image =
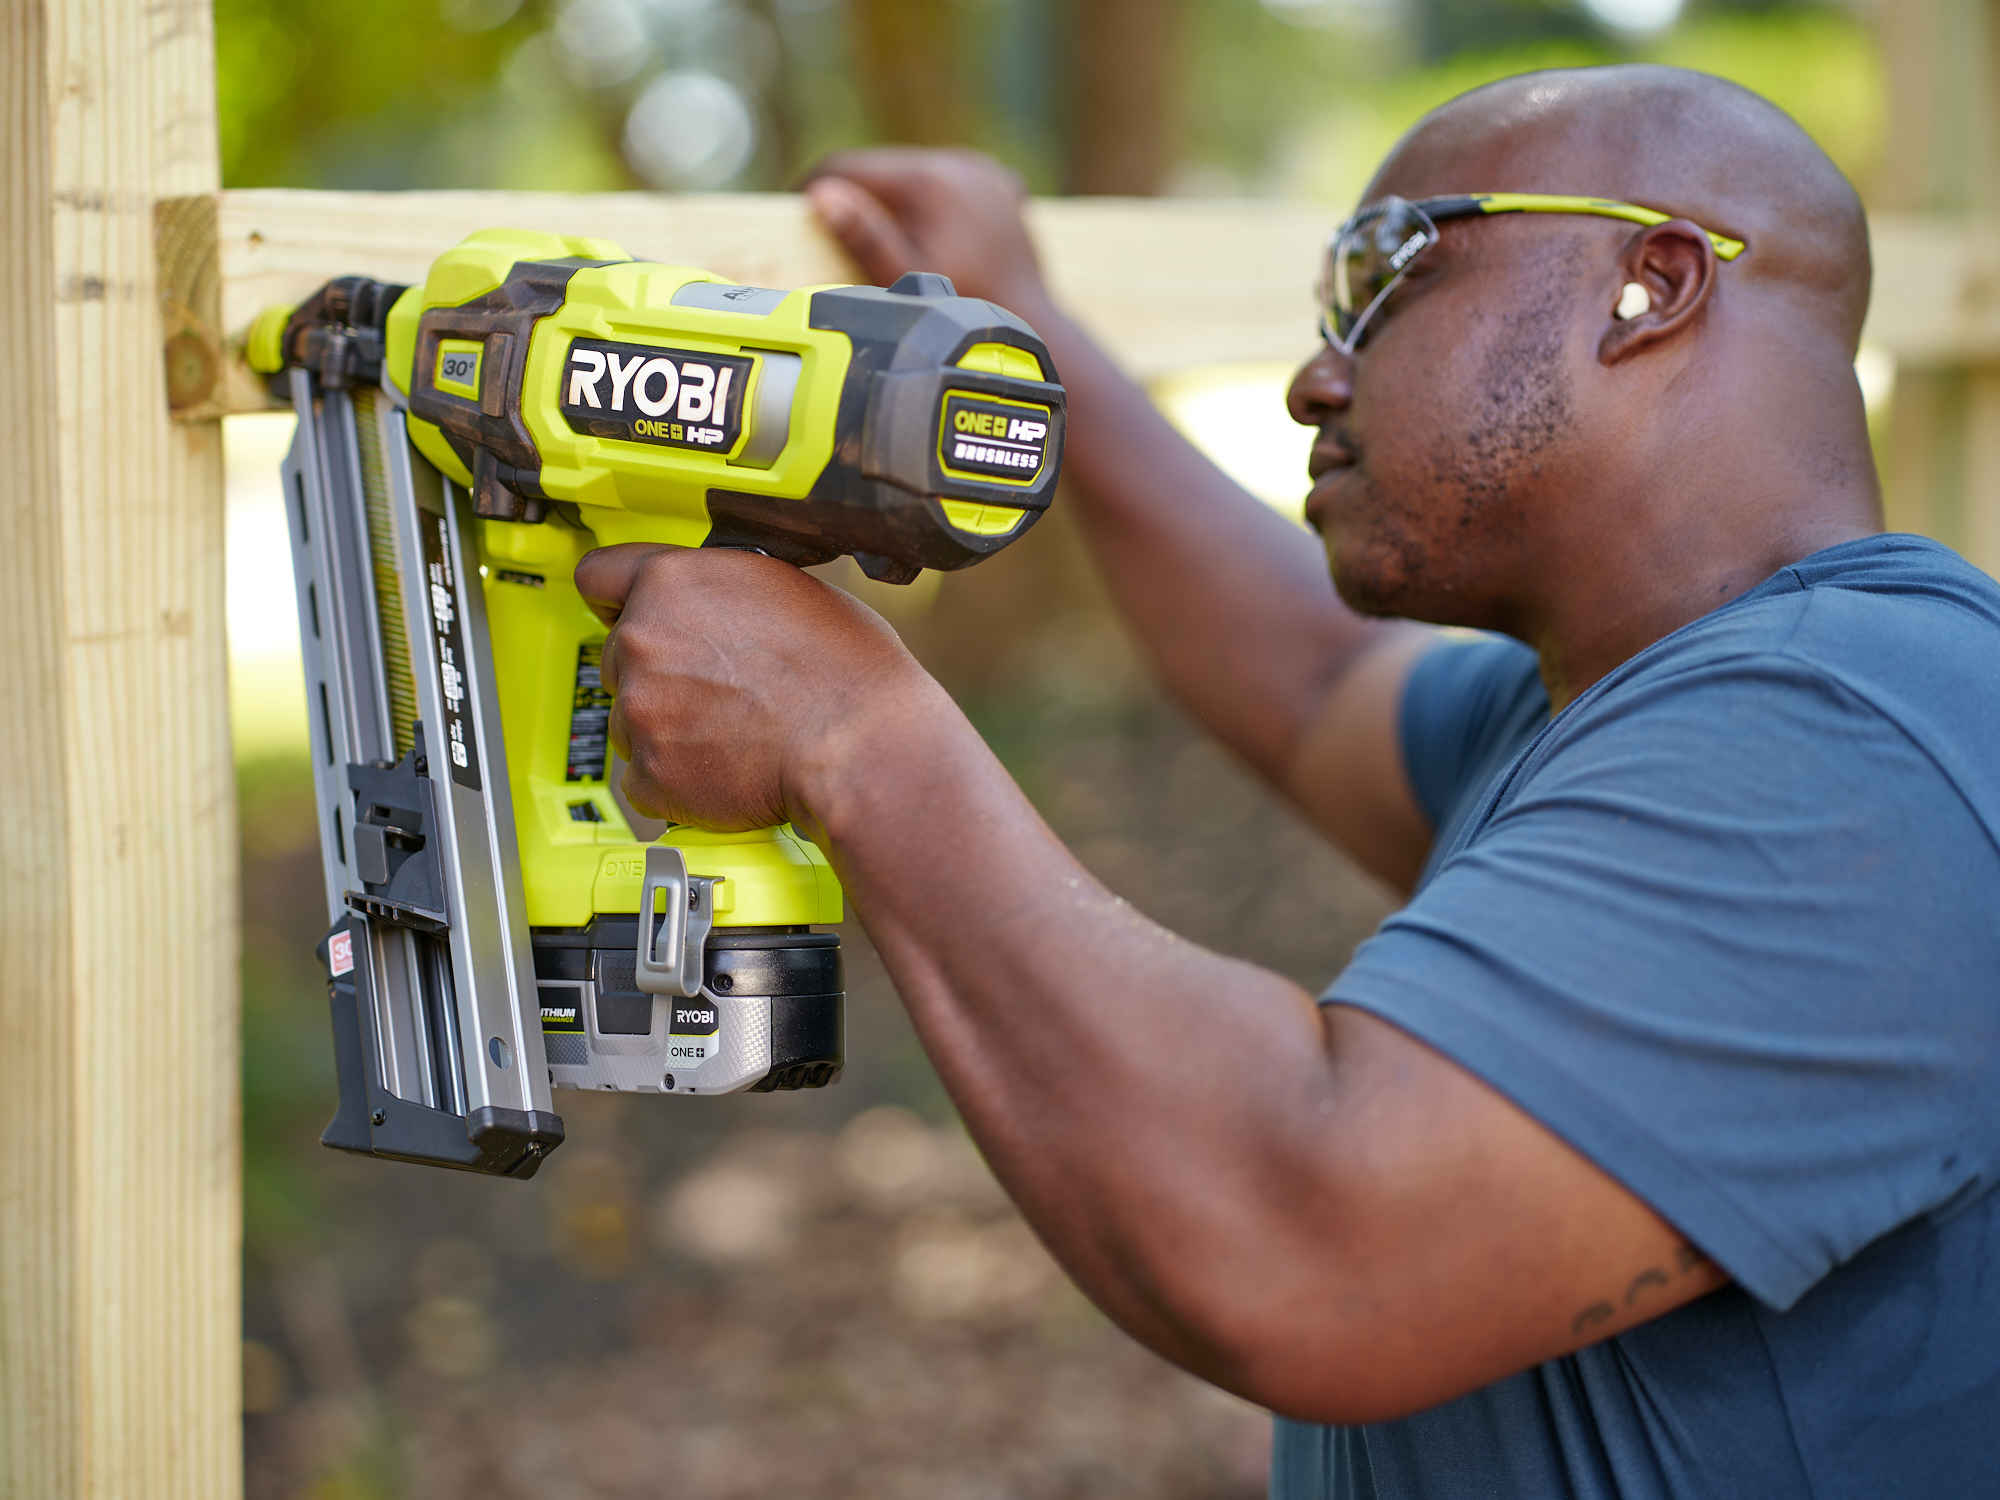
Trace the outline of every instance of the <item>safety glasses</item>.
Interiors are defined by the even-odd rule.
[[[1317,290],[1323,336],[1341,353],[1352,356],[1361,343],[1370,320],[1407,273],[1414,261],[1440,238],[1438,222],[1508,212],[1578,213],[1621,219],[1648,226],[1666,222],[1672,215],[1614,200],[1573,196],[1508,193],[1482,193],[1409,200],[1391,195],[1361,208],[1328,239]],[[1732,260],[1744,250],[1745,243],[1704,230],[1721,260]]]

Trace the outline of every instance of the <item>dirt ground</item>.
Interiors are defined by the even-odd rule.
[[[323,917],[304,764],[245,766],[246,1456],[251,1500],[622,1500],[626,1497],[1059,1500],[1063,1497],[1246,1497],[1263,1494],[1270,1419],[1154,1358],[1109,1324],[1069,1283],[1004,1199],[957,1124],[858,922],[841,930],[849,972],[849,1068],[838,1085],[810,1093],[701,1100],[558,1093],[568,1139],[533,1182],[515,1183],[340,1156],[315,1144],[332,1105],[322,981],[309,954]],[[1388,908],[1387,898],[1164,705],[1059,533],[1033,553],[1034,537],[896,622],[979,723],[1057,831],[1121,895],[1189,937],[1322,986]]]

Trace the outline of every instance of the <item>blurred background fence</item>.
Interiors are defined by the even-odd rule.
[[[286,545],[274,478],[291,419],[264,413],[227,419],[230,650],[243,864],[246,1424],[249,1490],[256,1497],[968,1496],[1217,1496],[1261,1494],[1265,1420],[1144,1356],[1081,1302],[1008,1209],[964,1139],[857,925],[849,923],[850,1061],[844,1082],[825,1093],[704,1101],[560,1095],[571,1140],[532,1184],[492,1182],[333,1156],[315,1145],[333,1096],[315,943],[322,918]],[[1036,193],[1283,200],[1330,228],[1399,133],[1428,107],[1482,81],[1539,66],[1652,58],[1734,77],[1793,112],[1865,193],[1890,272],[1859,366],[1895,523],[2000,566],[2000,254],[1986,217],[2000,213],[1999,43],[1991,0],[1882,0],[1876,5],[1700,0],[215,0],[221,145],[225,187],[554,191],[782,189],[824,151],[878,140],[977,146],[1013,164]],[[1323,985],[1389,900],[1192,731],[1154,688],[1058,511],[1026,541],[979,569],[891,591],[840,565],[823,571],[882,610],[980,725],[1055,827],[1116,890],[1193,938]],[[1286,364],[1262,359],[1143,370],[1169,414],[1272,505],[1298,505],[1305,441],[1279,408]],[[1302,275],[1296,352],[1313,339]]]

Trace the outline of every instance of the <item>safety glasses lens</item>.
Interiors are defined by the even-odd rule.
[[[1427,215],[1413,203],[1391,196],[1366,207],[1345,223],[1329,242],[1319,290],[1324,327],[1349,352],[1359,329],[1419,253],[1437,240],[1437,230]]]

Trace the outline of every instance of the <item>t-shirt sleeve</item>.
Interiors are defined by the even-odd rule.
[[[1521,643],[1498,637],[1448,639],[1426,652],[1412,667],[1400,702],[1398,731],[1406,772],[1418,803],[1433,829],[1444,830],[1467,793],[1485,785],[1501,760],[1519,750],[1523,736],[1548,718],[1547,699],[1540,685],[1535,654]]]
[[[1870,1241],[1922,1214],[1945,1212],[2000,1176],[2000,920],[2000,853],[1948,779],[1894,723],[1821,672],[1769,653],[1636,681],[1573,722],[1558,720],[1515,770],[1499,808],[1356,956],[1325,998],[1375,1012],[1484,1078],[1653,1206],[1765,1303],[1781,1310]]]

